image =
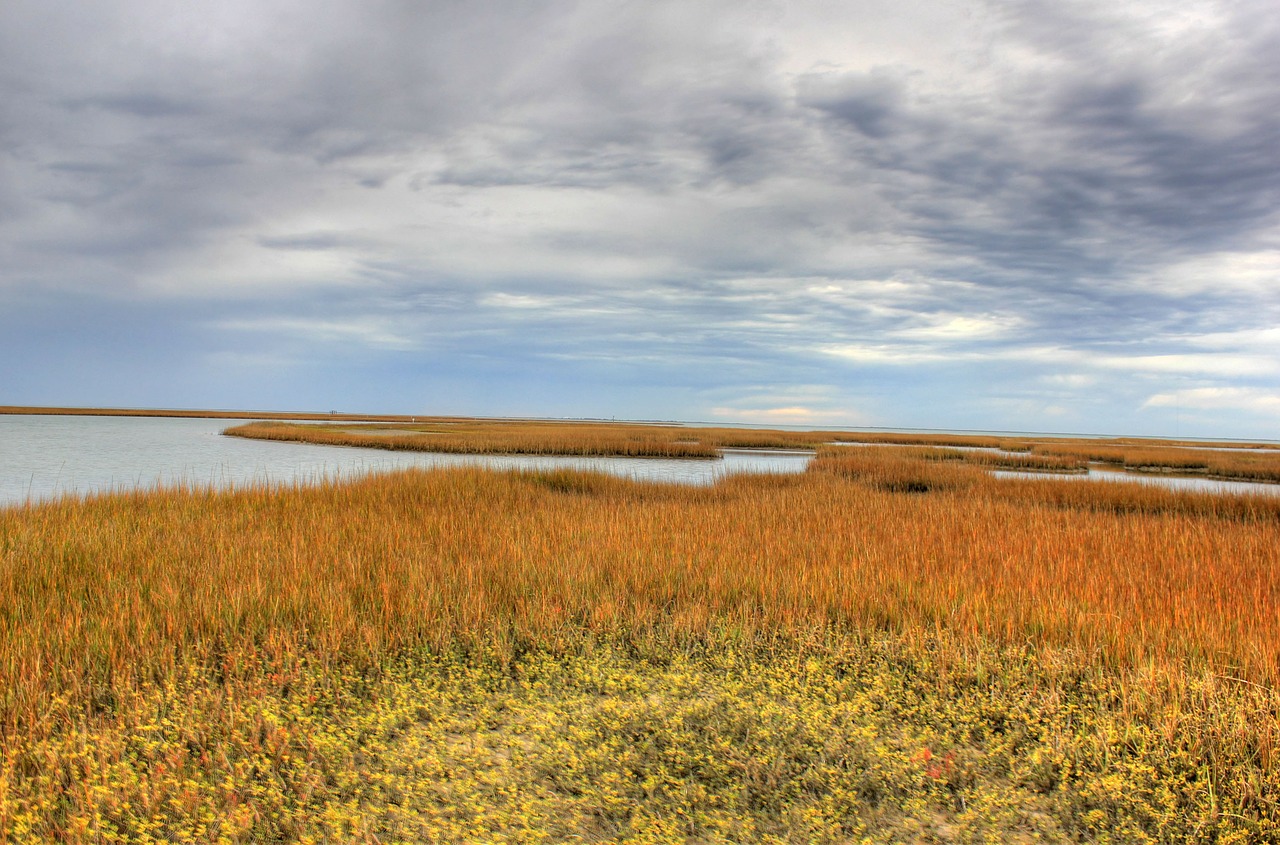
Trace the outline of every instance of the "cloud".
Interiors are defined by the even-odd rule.
[[[929,315],[928,324],[896,331],[896,336],[913,340],[958,342],[963,341],[989,340],[1007,336],[1023,322],[1017,315],[994,315],[990,314],[958,315],[942,313]]]
[[[1098,367],[1135,372],[1183,374],[1199,374],[1219,376],[1280,376],[1280,359],[1228,354],[1170,354],[1163,355],[1100,356],[1092,362]]]
[[[68,300],[136,307],[176,325],[206,325],[195,358],[248,343],[243,361],[347,345],[386,363],[388,384],[406,384],[404,352],[432,350],[421,379],[480,380],[465,394],[496,408],[482,383],[530,367],[571,404],[575,378],[646,399],[665,389],[680,405],[658,415],[860,408],[879,419],[995,427],[1062,407],[1127,424],[1153,378],[1186,378],[1262,390],[1277,380],[1280,252],[1280,91],[1280,25],[1269,2],[966,2],[582,4],[545,0],[492,9],[466,4],[270,0],[178,9],[147,0],[62,8],[18,0],[0,5],[0,312],[65,335],[56,308]],[[780,382],[824,386],[821,399],[750,392]],[[1021,397],[1028,383],[1058,396]],[[348,383],[378,383],[373,369]],[[279,388],[307,392],[297,378]]]
[[[887,73],[842,73],[826,72],[803,75],[797,82],[797,93],[800,104],[826,113],[837,120],[850,124],[865,136],[877,139],[887,136],[894,130],[894,120],[903,107],[905,88],[903,81]]]
[[[410,350],[418,347],[418,341],[397,328],[394,321],[374,316],[364,316],[345,319],[309,319],[293,317],[273,317],[226,319],[215,324],[218,329],[234,332],[260,333],[279,338],[299,338],[313,343],[334,344],[355,344],[359,346],[400,350]],[[237,360],[245,360],[243,355]]]
[[[857,411],[847,410],[829,410],[829,408],[813,408],[796,405],[791,407],[766,408],[722,407],[712,408],[712,415],[715,419],[767,425],[864,425],[865,416]]]
[[[1144,404],[1143,408],[1175,407],[1206,410],[1221,413],[1225,411],[1238,411],[1274,417],[1280,410],[1280,391],[1257,388],[1231,387],[1202,387],[1152,395]]]

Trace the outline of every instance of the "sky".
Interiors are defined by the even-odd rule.
[[[418,0],[226,0],[204,4],[150,0],[3,0],[0,28],[0,404],[654,419],[787,425],[998,430],[1280,439],[1280,19],[1273,0],[1057,0],[561,2]]]

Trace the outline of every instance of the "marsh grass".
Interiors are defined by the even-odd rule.
[[[1216,479],[1269,482],[1280,482],[1280,450],[1246,449],[1227,451],[1171,446],[1098,445],[1071,445],[1055,444],[1034,447],[1037,454],[1074,458],[1120,466],[1132,472],[1169,472],[1207,476]]]
[[[835,438],[836,443],[862,443],[901,447],[919,447],[911,454],[923,460],[960,460],[992,468],[1020,471],[1085,472],[1089,463],[1110,465],[1130,472],[1199,475],[1220,480],[1255,482],[1280,482],[1280,450],[1258,444],[1245,444],[1224,449],[1204,448],[1170,442],[1145,443],[1119,439],[1088,440],[997,439],[972,436],[903,436],[886,434],[875,437],[845,434]],[[1004,452],[960,451],[954,447],[998,449]],[[930,448],[933,457],[920,450]]]
[[[227,429],[224,434],[255,439],[303,442],[326,445],[353,446],[399,451],[421,451],[472,454],[495,454],[711,458],[719,457],[719,450],[713,445],[681,438],[677,429],[658,427],[551,423],[470,422],[447,426],[402,426],[393,429],[386,426],[360,428],[257,422]]]
[[[982,466],[894,449],[825,448],[804,476],[731,476],[706,489],[647,483],[584,472],[410,471],[305,487],[122,493],[0,509],[0,836],[15,841],[145,841],[147,836],[253,842],[262,838],[468,841],[497,831],[517,840],[574,832],[594,841],[756,838],[765,841],[904,840],[1039,832],[1044,838],[1131,841],[1258,841],[1277,832],[1280,622],[1280,503],[1271,498],[1178,493],[1135,486],[992,479]]]
[[[837,443],[861,443],[877,445],[921,446],[930,447],[1000,448],[1015,451],[1020,450],[1020,441],[1002,437],[985,435],[943,434],[918,434],[887,432],[838,432],[829,436],[828,440]]]
[[[825,450],[829,443],[895,447],[914,460],[960,462],[990,469],[1038,472],[1085,473],[1089,463],[1109,464],[1133,472],[1159,472],[1199,475],[1225,480],[1280,482],[1280,451],[1252,443],[1228,452],[1167,441],[1138,441],[1130,439],[1065,439],[971,435],[921,435],[881,432],[864,433],[702,427],[619,423],[438,419],[411,423],[344,424],[261,421],[228,428],[224,433],[240,437],[398,450],[486,454],[715,458],[726,448]]]
[[[934,446],[996,447],[1029,452],[1032,446],[1020,441],[968,435],[909,435],[885,433],[849,433],[746,428],[589,422],[450,419],[388,425],[302,424],[279,421],[250,423],[227,429],[224,434],[243,437],[391,449],[500,454],[506,453],[539,454],[715,457],[725,448],[786,449],[813,450],[831,442]],[[1066,461],[1046,455],[1041,462]]]
[[[828,439],[825,433],[774,430],[578,422],[518,422],[502,420],[453,420],[420,424],[374,425],[324,425],[277,422],[256,422],[230,428],[222,433],[239,437],[398,450],[480,454],[515,454],[593,456],[715,458],[726,448],[812,450]]]

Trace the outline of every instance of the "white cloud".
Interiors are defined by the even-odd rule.
[[[1099,378],[1096,374],[1078,373],[1055,373],[1039,376],[1039,381],[1051,387],[1068,389],[1072,390],[1088,388],[1094,386],[1099,382]]]
[[[1142,407],[1170,407],[1203,409],[1220,413],[1227,411],[1242,411],[1262,415],[1280,415],[1280,390],[1243,387],[1202,387],[1155,394],[1148,398]]]
[[[895,336],[918,341],[955,342],[997,339],[1008,335],[1025,322],[1015,315],[978,314],[974,315],[936,314],[928,316],[928,324],[893,332]]]
[[[1136,281],[1139,286],[1164,293],[1187,295],[1194,293],[1272,295],[1280,288],[1280,250],[1269,249],[1254,251],[1218,251],[1183,259],[1152,274]],[[1280,238],[1280,223],[1273,230],[1272,238]]]
[[[361,256],[352,249],[281,249],[269,247],[246,233],[194,249],[179,257],[172,255],[137,276],[137,287],[145,294],[156,296],[213,299],[275,298],[281,296],[357,285],[363,281]]]
[[[477,301],[478,305],[502,309],[531,310],[558,308],[564,304],[564,298],[543,295],[517,294],[502,292],[495,292],[480,297]]]
[[[906,366],[923,364],[948,360],[951,356],[926,348],[887,344],[842,343],[821,345],[816,348],[820,353],[853,363],[875,365],[889,365]]]
[[[800,406],[787,406],[785,407],[716,407],[711,409],[712,419],[760,424],[791,425],[866,425],[866,415],[851,409],[831,409]]]
[[[216,328],[229,331],[257,333],[323,344],[357,344],[363,347],[402,350],[418,349],[422,342],[405,331],[407,327],[389,319],[377,317],[354,317],[346,319],[314,319],[294,317],[261,317],[222,320],[214,324]]]
[[[1184,353],[1176,354],[1122,356],[1118,355],[1103,355],[1085,359],[1095,366],[1111,370],[1145,373],[1203,375],[1230,377],[1273,375],[1280,374],[1280,360],[1273,358],[1248,356],[1228,353]]]

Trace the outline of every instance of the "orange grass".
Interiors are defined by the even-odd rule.
[[[368,812],[399,811],[402,785],[448,799],[454,778],[423,783],[380,769],[376,750],[435,713],[411,696],[386,726],[351,724],[352,714],[376,707],[400,665],[462,675],[497,655],[496,673],[516,672],[526,654],[581,655],[602,644],[636,654],[777,654],[812,672],[824,641],[879,661],[871,641],[891,642],[895,663],[872,679],[909,720],[943,710],[965,727],[952,746],[990,767],[954,795],[984,802],[1008,792],[1007,761],[1030,771],[1082,832],[1123,823],[1213,841],[1220,811],[1238,831],[1276,830],[1280,661],[1280,498],[1182,493],[1135,484],[993,479],[983,467],[923,449],[826,447],[803,476],[732,476],[707,489],[638,482],[584,472],[411,471],[308,486],[220,492],[186,489],[121,493],[0,509],[0,837],[25,830],[15,841],[97,841],[112,826],[199,841],[219,824],[242,832],[227,841],[287,840],[298,823],[346,806],[353,826]],[[412,753],[478,746],[494,701],[479,695],[463,702],[469,727]],[[1019,746],[1043,705],[1062,716],[1043,746]],[[857,765],[903,764],[896,741],[932,747],[934,740],[871,734],[887,755]],[[388,777],[393,807],[368,807],[352,785]],[[610,754],[608,747],[568,735],[570,755]],[[736,743],[739,727],[719,725],[715,709],[706,736]],[[929,696],[894,684],[918,665]],[[379,842],[336,816],[333,836]],[[748,764],[767,768],[795,747],[784,742]],[[463,777],[490,778],[492,761],[479,754]],[[675,736],[646,716],[642,736]],[[283,723],[271,702],[288,703],[298,721]],[[1128,813],[1111,795],[1138,794]],[[709,742],[698,753],[723,757],[723,747]],[[1176,827],[1187,811],[1200,821]],[[691,790],[715,785],[692,777]]]
[[[1031,472],[1055,472],[1060,473],[1087,472],[1087,463],[1081,459],[1067,456],[970,450],[962,450],[943,447],[904,447],[911,450],[905,454],[917,460],[932,461],[953,461],[966,463],[987,468]]]
[[[1109,445],[1092,443],[1077,444],[1056,444],[1035,446],[1035,453],[1047,456],[1056,456],[1119,465],[1130,471],[1147,472],[1172,472],[1203,475],[1221,479],[1270,482],[1280,482],[1280,450],[1253,449],[1234,451],[1221,451],[1174,446]]]
[[[1280,482],[1280,449],[1268,449],[1261,444],[1240,444],[1239,451],[1218,451],[1176,441],[1117,438],[1078,439],[975,435],[801,431],[623,423],[422,418],[410,423],[408,417],[379,417],[292,415],[298,419],[327,422],[364,420],[388,424],[367,426],[298,424],[283,421],[289,414],[262,415],[273,422],[256,422],[229,428],[223,433],[240,437],[386,449],[477,454],[520,454],[654,457],[716,457],[725,448],[817,449],[831,442],[938,448],[935,459],[960,460],[997,469],[1058,472],[1084,472],[1088,462],[1110,463],[1134,472],[1166,472],[1194,474],[1227,480]],[[946,447],[995,448],[1020,455],[946,451]],[[203,416],[218,412],[119,412],[124,413]],[[71,413],[100,413],[100,411],[64,411]]]
[[[834,433],[826,431],[809,431],[621,423],[448,419],[386,425],[322,425],[281,422],[256,422],[225,429],[224,434],[240,437],[400,450],[455,452],[474,454],[529,454],[691,457],[716,457],[725,448],[814,450],[832,442],[891,444],[906,446],[975,446],[998,447],[1026,454],[1012,455],[952,451],[934,454],[1000,468],[1065,471],[1084,468],[1079,458],[1046,454],[1032,456],[1029,443],[981,437]]]
[[[1234,442],[1195,442],[1155,439],[1121,438],[1054,438],[972,435],[919,435],[883,432],[879,433],[841,433],[830,436],[833,442],[932,447],[984,447],[1027,453],[1026,457],[971,454],[965,460],[998,468],[1051,471],[1082,471],[1089,462],[1113,464],[1135,472],[1164,472],[1203,475],[1216,479],[1266,482],[1280,482],[1280,449],[1273,444]]]
[[[229,428],[223,434],[248,438],[414,451],[430,451],[475,454],[519,454],[654,457],[718,457],[722,448],[812,449],[828,436],[822,433],[769,430],[605,423],[480,420],[456,420],[446,423],[400,425],[340,426],[257,422]]]
[[[508,454],[710,458],[720,456],[717,447],[679,435],[680,430],[655,426],[617,426],[611,425],[478,422],[473,421],[446,427],[409,426],[392,429],[384,426],[361,428],[269,423],[252,423],[227,429],[223,434],[254,439],[275,440],[408,451],[425,451],[472,454]]]
[[[849,451],[839,447],[820,450],[809,472],[831,474],[895,492],[927,492],[931,490],[961,490],[991,499],[1076,510],[1115,513],[1180,514],[1250,522],[1280,521],[1280,496],[1210,493],[1119,481],[1070,483],[1048,478],[994,478],[974,463],[944,463],[900,449],[879,449]]]
[[[962,637],[1071,646],[1118,667],[1202,665],[1252,683],[1275,686],[1280,666],[1280,502],[1260,497],[1222,497],[1150,490],[1141,486],[994,480],[968,464],[924,462],[859,450],[854,454],[824,452],[804,477],[733,477],[708,490],[639,483],[586,472],[500,474],[478,470],[414,471],[305,488],[217,493],[192,490],[115,494],[81,502],[73,499],[0,511],[0,732],[40,731],[139,682],[156,681],[192,655],[231,674],[243,660],[378,660],[405,649],[568,644],[583,630],[688,642],[726,624],[744,632],[798,634],[826,627],[921,632],[944,628]]]
[[[1009,438],[987,435],[941,434],[917,434],[890,432],[873,432],[869,433],[837,433],[828,438],[834,442],[913,446],[949,446],[1017,449]]]

